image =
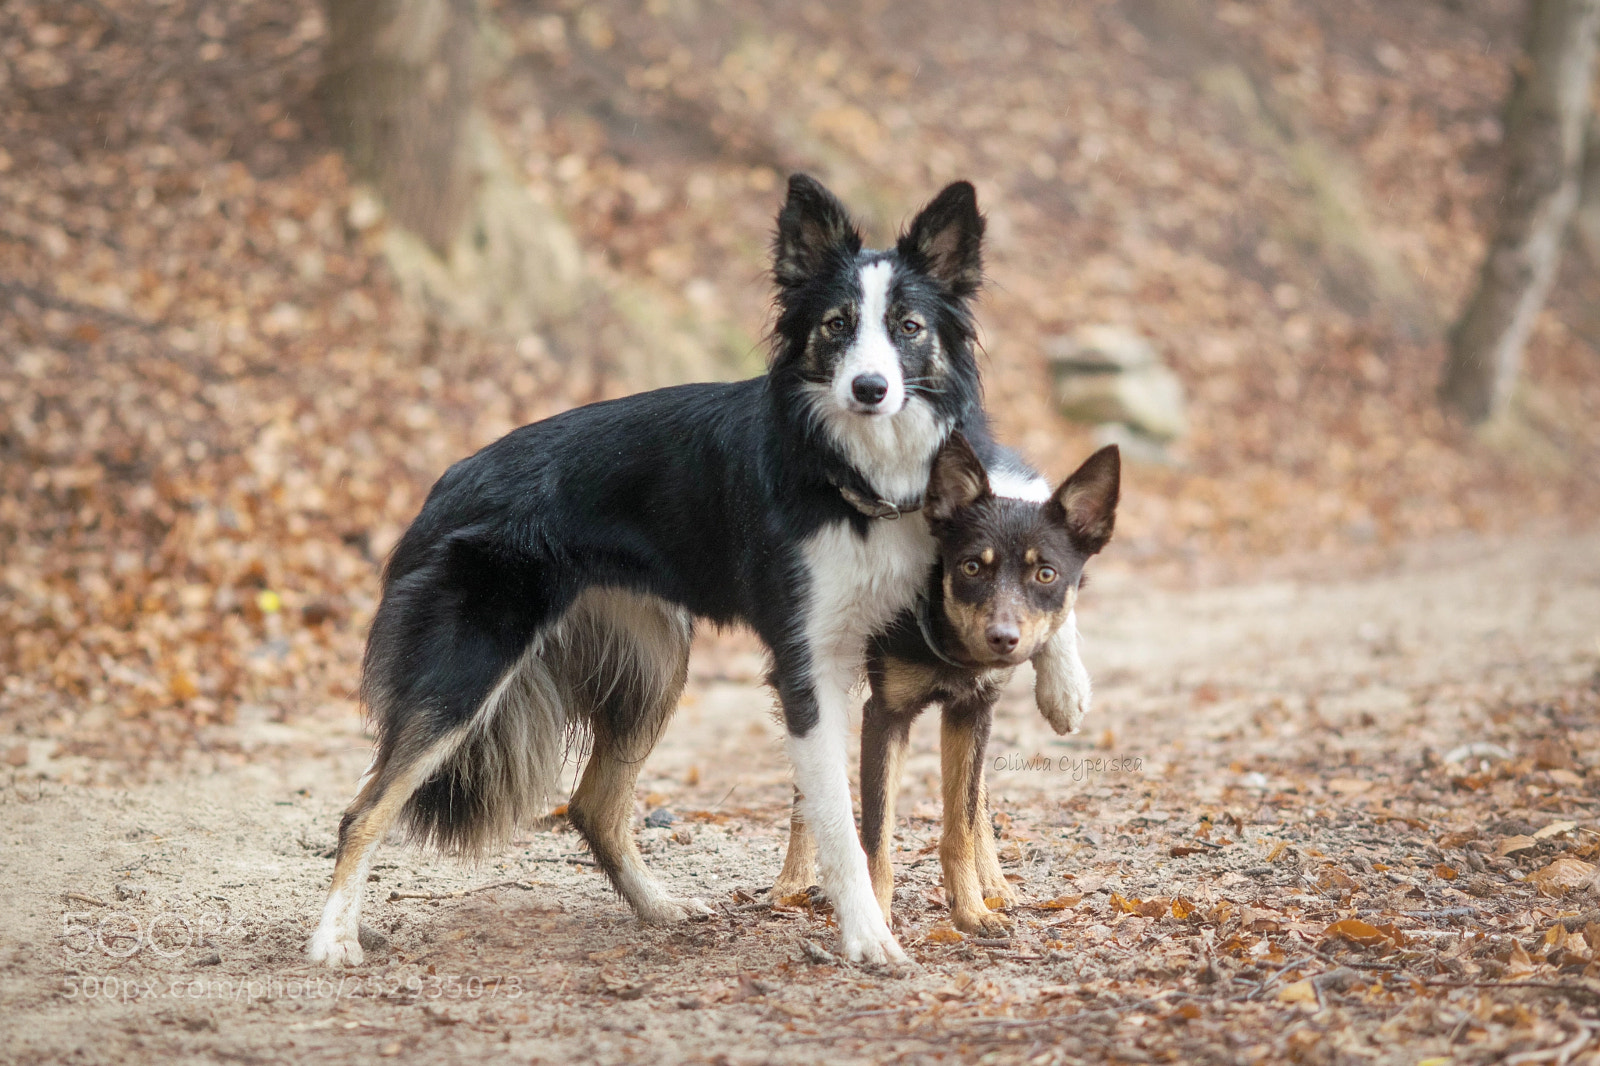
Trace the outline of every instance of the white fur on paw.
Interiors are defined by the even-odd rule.
[[[909,964],[909,958],[891,933],[883,936],[846,937],[842,940],[843,955],[848,961],[872,965]]]
[[[674,924],[695,919],[712,917],[715,913],[708,905],[698,898],[687,897],[674,899],[664,897],[650,907],[648,911],[640,914],[640,919],[648,924]]]
[[[1042,673],[1036,688],[1036,701],[1039,711],[1057,734],[1070,734],[1078,732],[1090,706],[1090,693],[1086,677],[1081,678],[1081,684],[1060,685],[1046,681]]]
[[[311,962],[324,964],[330,967],[359,966],[364,962],[364,952],[360,945],[358,932],[346,931],[320,926],[309,943],[308,956]]]
[[[844,958],[852,962],[880,965],[909,963],[909,959],[888,927],[874,901],[872,911],[860,922],[841,922],[841,945]]]
[[[1091,682],[1078,654],[1075,635],[1063,632],[1033,659],[1036,672],[1036,704],[1041,714],[1057,734],[1077,733],[1090,707]]]

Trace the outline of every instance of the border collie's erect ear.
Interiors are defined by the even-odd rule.
[[[961,181],[948,186],[915,217],[906,233],[896,242],[898,252],[944,285],[953,295],[965,298],[977,291],[982,279],[981,243],[986,224],[978,209],[975,189],[969,182]]]
[[[935,458],[923,506],[925,517],[934,522],[949,520],[957,510],[971,505],[989,493],[987,474],[981,462],[964,436],[958,431],[952,433]]]
[[[773,272],[777,283],[786,289],[800,286],[822,271],[830,257],[841,253],[852,256],[861,250],[862,239],[843,206],[827,189],[810,176],[798,173],[790,176],[786,201],[778,216],[773,252]]]
[[[1051,506],[1059,515],[1077,549],[1091,555],[1099,552],[1111,538],[1120,491],[1120,453],[1117,445],[1109,445],[1094,453],[1071,475],[1063,482],[1052,497]]]

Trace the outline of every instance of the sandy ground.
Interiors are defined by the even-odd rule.
[[[250,753],[124,789],[65,783],[83,771],[37,742],[0,785],[0,885],[9,919],[0,930],[0,1043],[9,1062],[355,1062],[373,1060],[876,1062],[933,1057],[1044,1062],[1115,1055],[1125,1061],[1343,1060],[1413,1062],[1425,1054],[1480,1058],[1564,1033],[1481,1010],[1459,1026],[1442,999],[1414,1009],[1318,984],[1316,1002],[1276,994],[1283,981],[1340,967],[1313,933],[1334,919],[1390,907],[1474,914],[1465,925],[1488,935],[1537,935],[1545,921],[1593,902],[1535,900],[1512,859],[1465,860],[1460,880],[1429,878],[1446,831],[1566,819],[1593,828],[1600,735],[1563,693],[1594,691],[1600,660],[1600,535],[1566,533],[1501,542],[1463,541],[1408,550],[1377,571],[1195,589],[1159,589],[1112,565],[1099,568],[1081,611],[1087,661],[1097,680],[1097,705],[1083,735],[1057,739],[1032,710],[1027,677],[1014,680],[996,721],[990,778],[1005,863],[1025,905],[1010,941],[977,943],[948,931],[939,886],[936,727],[931,715],[914,731],[897,851],[899,936],[920,967],[908,976],[837,965],[806,946],[835,947],[825,908],[771,906],[763,893],[781,862],[789,780],[757,652],[734,637],[709,642],[679,714],[644,770],[639,811],[671,810],[676,824],[639,831],[647,860],[673,889],[711,901],[719,917],[675,928],[642,928],[608,890],[571,831],[537,831],[474,868],[395,844],[381,853],[364,916],[375,937],[367,966],[343,974],[312,968],[302,958],[329,875],[336,822],[368,755],[360,724],[346,715],[230,726]],[[1532,769],[1469,789],[1443,756],[1468,741],[1497,742],[1511,763],[1541,737],[1560,704],[1574,761],[1562,772]],[[1187,899],[1199,912],[1187,921],[1126,906],[1151,897]],[[1404,954],[1360,972],[1427,962],[1429,975],[1461,968]],[[1337,866],[1350,884],[1329,892],[1317,873]],[[1570,1008],[1562,1002],[1527,1008],[1546,1019]],[[1423,944],[1470,940],[1459,927]]]

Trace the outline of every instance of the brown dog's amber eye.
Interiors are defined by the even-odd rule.
[[[980,563],[974,559],[969,559],[961,564],[961,571],[966,575],[970,577],[974,577],[978,575],[981,569]]]
[[[1036,580],[1042,584],[1049,584],[1054,582],[1057,577],[1057,572],[1054,568],[1047,566],[1042,566],[1036,573]]]

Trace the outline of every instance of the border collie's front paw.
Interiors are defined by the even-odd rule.
[[[333,968],[348,966],[352,967],[361,965],[364,961],[364,952],[359,942],[359,932],[328,926],[320,926],[313,936],[307,950],[309,960],[314,963],[320,963]]]
[[[847,927],[846,922],[840,921],[842,955],[847,961],[872,965],[908,965],[910,960],[874,906],[871,916],[876,921],[851,922]]]
[[[1057,734],[1076,733],[1089,709],[1091,701],[1091,684],[1089,676],[1078,654],[1076,632],[1068,623],[1032,660],[1036,673],[1036,704],[1041,714]]]

